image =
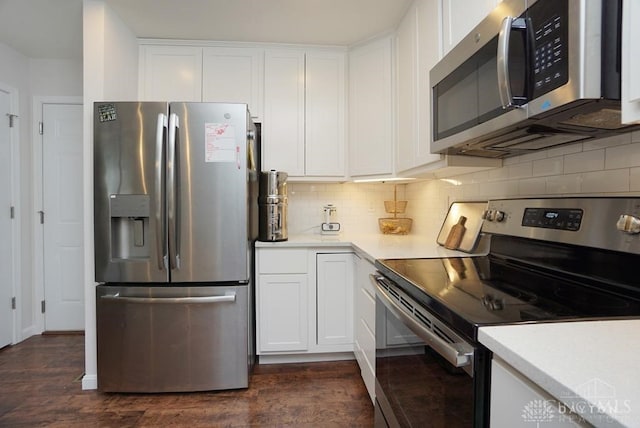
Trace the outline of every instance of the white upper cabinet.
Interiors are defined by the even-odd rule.
[[[140,47],[140,99],[147,101],[174,101],[247,103],[254,120],[261,120],[263,101],[263,87],[264,49],[247,47],[213,46],[203,46],[147,44],[142,43]]]
[[[346,106],[345,87],[345,51],[284,49],[267,49],[265,56],[265,104],[262,149],[264,170],[274,169],[288,172],[290,179],[336,180],[345,178],[345,110]]]
[[[263,92],[263,82],[264,50],[255,48],[215,47],[204,47],[203,52],[203,68],[202,101],[207,102],[221,102],[244,103],[248,104],[252,117],[259,120],[262,116]]]
[[[202,48],[190,46],[157,46],[141,45],[140,50],[140,98],[144,101],[201,101],[202,93]]]
[[[393,37],[385,37],[355,48],[349,52],[349,172],[351,177],[386,175],[393,175],[393,117],[393,82],[392,78],[393,56]]]
[[[440,60],[440,27],[438,23],[438,3],[432,0],[417,0],[403,18],[396,35],[397,45],[397,97],[398,101],[397,152],[396,166],[399,173],[415,168],[425,166],[441,160],[441,155],[430,153],[431,130],[430,120],[431,114],[429,70]]]
[[[345,57],[345,53],[325,52],[306,52],[306,81],[305,118],[305,175],[317,177],[325,176],[338,177],[345,177],[345,118],[346,114]]]
[[[483,19],[499,4],[501,0],[442,0],[443,46],[443,50],[445,55],[463,38]]]
[[[640,37],[640,3],[636,1],[623,1],[622,49],[622,90],[621,97],[622,123],[628,123],[640,122],[640,45],[637,44]]]
[[[291,176],[303,176],[305,155],[304,148],[304,139],[305,133],[304,122],[305,58],[304,51],[284,49],[269,49],[265,54],[265,92],[264,125],[262,129],[262,170],[268,170],[273,169],[287,172]]]

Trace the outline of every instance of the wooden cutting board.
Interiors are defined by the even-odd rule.
[[[482,216],[487,207],[487,201],[473,202],[456,202],[452,203],[437,238],[438,245],[444,245],[450,232],[452,227],[458,222],[460,217],[463,216],[467,219],[465,223],[466,230],[459,245],[458,250],[466,252],[472,252],[476,246],[483,221]]]

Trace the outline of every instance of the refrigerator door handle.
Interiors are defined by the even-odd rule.
[[[163,161],[164,155],[165,133],[167,126],[167,116],[160,112],[157,119],[156,140],[155,185],[155,204],[156,208],[155,212],[156,232],[156,250],[158,269],[163,270],[167,269],[167,255],[164,215],[165,210],[163,192]]]
[[[169,117],[168,149],[167,162],[167,189],[168,207],[167,206],[168,217],[169,264],[171,269],[179,269],[180,265],[178,235],[177,175],[178,173],[176,140],[179,127],[179,118],[175,113],[171,113]]]
[[[172,304],[197,303],[212,303],[235,302],[236,298],[236,294],[233,292],[229,292],[225,295],[211,296],[185,297],[137,297],[121,296],[117,293],[112,295],[105,295],[99,297],[102,299],[135,303],[149,303]]]

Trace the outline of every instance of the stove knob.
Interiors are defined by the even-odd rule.
[[[488,219],[489,211],[490,210],[484,210],[481,217],[483,220]]]
[[[636,234],[640,233],[640,218],[630,215],[621,215],[616,225],[617,229],[621,231],[625,232],[629,234]]]
[[[503,222],[506,216],[504,212],[497,210],[496,210],[494,214],[495,220],[497,222]]]
[[[493,210],[487,210],[486,212],[485,219],[491,222],[494,221],[495,217],[495,211]]]

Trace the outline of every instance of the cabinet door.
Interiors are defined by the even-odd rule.
[[[400,172],[427,165],[441,160],[441,155],[430,153],[431,135],[431,112],[429,71],[440,58],[440,49],[434,41],[438,39],[439,33],[437,4],[429,0],[418,0],[409,10],[400,25],[396,36],[397,48],[398,128],[396,170]]]
[[[303,50],[266,50],[265,55],[264,123],[262,131],[263,170],[275,169],[287,172],[291,176],[304,176],[304,166],[305,154],[304,147],[305,129],[304,125],[305,87],[304,75],[305,71],[305,56]]]
[[[442,37],[444,54],[445,55],[483,19],[492,11],[501,0],[476,0],[472,1],[466,0],[442,0],[442,6],[443,32]]]
[[[526,422],[538,422],[538,426],[549,428],[590,427],[591,425],[578,415],[574,413],[565,405],[560,406],[560,402],[530,380],[501,360],[495,357],[492,361],[491,377],[490,424],[491,428],[508,428],[522,426],[535,426]]]
[[[305,93],[305,176],[316,176],[345,177],[345,54],[341,52],[307,52],[306,56]]]
[[[396,34],[397,60],[397,98],[398,102],[397,129],[398,140],[397,160],[398,170],[405,170],[417,165],[415,159],[418,136],[417,93],[417,63],[418,59],[417,42],[417,9],[414,3],[402,21]]]
[[[392,53],[393,39],[388,36],[352,50],[349,55],[349,172],[352,177],[371,175],[393,174],[393,122],[392,73]]]
[[[317,345],[337,345],[353,343],[353,331],[354,319],[353,314],[354,305],[353,301],[354,297],[353,286],[354,279],[353,254],[349,253],[339,254],[317,254]]]
[[[278,351],[307,351],[309,346],[308,333],[308,282],[306,274],[285,274],[283,275],[260,275],[258,281],[257,321],[258,353]]]
[[[621,106],[623,123],[640,123],[640,78],[640,48],[637,42],[640,38],[640,27],[637,22],[640,22],[640,4],[636,1],[623,1],[622,47],[622,74],[621,78],[622,82]]]
[[[215,47],[203,49],[203,102],[220,102],[243,103],[248,104],[253,119],[260,119],[262,115],[262,108],[263,92],[262,79],[264,63],[264,53],[263,49],[249,48]]]
[[[185,101],[198,102],[202,101],[202,48],[187,46],[156,46],[142,45],[140,49],[140,98],[145,101]]]

